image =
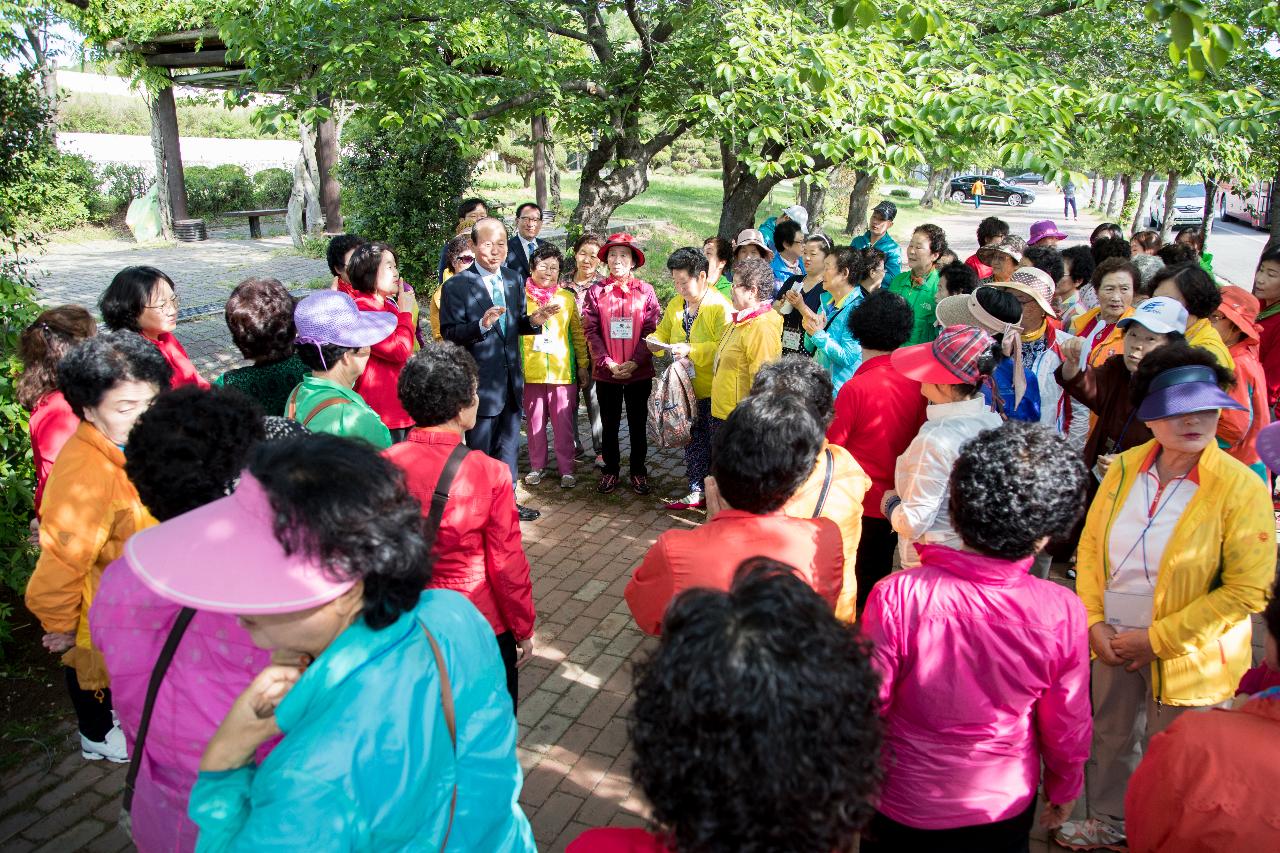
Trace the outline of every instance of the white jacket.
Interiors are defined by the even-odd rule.
[[[1063,342],[1075,337],[1067,333],[1050,327],[1046,329],[1046,349],[1034,359],[1024,363],[1037,377],[1041,406],[1041,423],[1054,429],[1060,435],[1064,435],[1075,453],[1082,453],[1090,425],[1090,416],[1087,408],[1064,393],[1055,376],[1055,371],[1063,362],[1060,346]]]

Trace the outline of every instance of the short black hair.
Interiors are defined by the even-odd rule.
[[[98,305],[105,325],[111,330],[122,330],[140,332],[139,320],[158,281],[166,281],[176,294],[177,289],[172,279],[162,271],[152,266],[139,265],[126,267],[118,272],[101,296]]]
[[[542,208],[535,202],[526,201],[517,206],[515,213],[516,220],[518,220],[523,212],[528,208],[532,208],[538,211],[541,217],[543,213]]]
[[[1016,323],[1020,322],[1022,312],[1021,305],[1011,291],[1004,288],[983,285],[975,289],[977,299],[982,308],[1004,323]]]
[[[478,207],[485,207],[487,212],[488,206],[484,199],[479,197],[469,197],[461,201],[457,208],[457,218],[460,222]]]
[[[679,594],[667,608],[657,649],[634,668],[634,705],[628,730],[635,755],[631,772],[675,851],[846,851],[871,816],[881,774],[881,724],[878,705],[879,678],[871,663],[871,650],[854,625],[835,619],[830,607],[786,565],[762,556],[741,563],[729,591],[694,587]]]
[[[686,246],[676,249],[668,258],[666,264],[668,271],[680,270],[686,272],[689,276],[694,277],[707,272],[709,268],[709,264],[705,255],[700,249]]]
[[[1275,641],[1280,645],[1280,574],[1278,574],[1273,584],[1268,602],[1263,612],[1262,617],[1268,632]]]
[[[96,323],[89,311],[80,305],[67,304],[46,309],[19,335],[18,352],[23,368],[15,384],[18,401],[27,410],[34,410],[42,398],[57,390],[57,367],[60,360],[79,341],[96,334]]]
[[[1160,258],[1168,268],[1188,263],[1198,263],[1199,255],[1192,246],[1175,242],[1167,244],[1159,249],[1156,256]]]
[[[892,351],[901,347],[910,339],[914,325],[914,315],[909,305],[902,296],[881,288],[872,293],[850,314],[847,322],[852,335],[860,342],[863,348],[880,351]],[[962,266],[973,276],[973,270],[962,264],[953,264],[945,269],[950,287],[950,271],[953,267]]]
[[[734,286],[753,291],[760,302],[767,302],[772,299],[775,288],[775,280],[770,263],[760,258],[747,258],[737,262],[735,270]]]
[[[1009,235],[1010,229],[1009,224],[996,216],[988,216],[979,223],[977,234],[979,249],[989,242]]]
[[[398,260],[398,255],[389,244],[381,241],[373,241],[360,244],[352,255],[347,270],[347,278],[354,289],[362,293],[371,294],[375,292],[378,271],[383,255],[389,253]]]
[[[58,364],[58,388],[77,417],[83,418],[85,409],[97,406],[111,389],[121,382],[137,381],[154,385],[160,392],[170,388],[172,368],[156,346],[136,332],[120,330],[83,339],[71,348]]]
[[[390,626],[404,613],[414,608],[431,576],[431,563],[421,504],[408,490],[402,471],[365,442],[319,433],[258,444],[251,455],[249,470],[261,484],[275,513],[275,536],[288,554],[305,553],[318,559],[334,577],[364,581],[362,617],[368,626],[376,631]]]
[[[1150,252],[1156,251],[1162,247],[1162,241],[1159,232],[1152,230],[1141,230],[1132,235],[1131,239],[1131,243],[1136,243],[1144,250]]]
[[[133,426],[125,451],[125,470],[143,503],[155,518],[163,522],[231,493],[232,485],[245,467],[252,447],[264,439],[263,412],[256,403],[235,389],[215,387],[207,390],[190,384],[159,395]]]
[[[1130,242],[1122,237],[1105,237],[1091,243],[1091,251],[1094,259],[1095,265],[1099,265],[1109,258],[1120,258],[1128,261],[1132,256],[1132,246]]]
[[[949,295],[969,294],[978,287],[978,277],[976,271],[967,264],[959,262],[953,262],[939,270],[939,276],[946,279],[946,288]]]
[[[549,242],[544,242],[536,248],[529,258],[529,266],[531,271],[542,261],[548,259],[555,259],[562,270],[564,266],[564,255],[558,247]]]
[[[701,245],[704,249],[709,244],[714,245],[717,258],[723,263],[728,264],[732,262],[733,258],[733,247],[732,242],[728,239],[717,235],[706,238]]]
[[[1103,260],[1096,265],[1090,280],[1095,290],[1099,289],[1103,278],[1108,275],[1115,272],[1124,272],[1130,276],[1135,293],[1141,281],[1141,274],[1135,265],[1127,258],[1111,257]]]
[[[1004,560],[1021,560],[1034,554],[1041,539],[1072,528],[1085,509],[1087,472],[1083,463],[1064,438],[1043,425],[1010,420],[999,427],[982,432],[964,444],[953,467],[949,483],[949,509],[955,529],[966,546],[980,554]]]
[[[1095,227],[1090,237],[1090,244],[1093,245],[1102,239],[1124,239],[1124,230],[1122,226],[1116,223],[1110,222],[1104,222]]]
[[[1150,283],[1150,289],[1153,294],[1163,283],[1172,282],[1180,294],[1189,316],[1197,318],[1208,318],[1222,303],[1221,292],[1209,274],[1202,269],[1198,263],[1192,262],[1164,268],[1156,273]]]
[[[257,362],[274,362],[282,360],[292,354],[296,331],[293,319],[295,300],[279,280],[272,278],[249,278],[239,284],[227,300],[224,311],[225,320],[234,343],[246,359]]]
[[[824,438],[821,426],[809,406],[796,406],[793,394],[773,393],[747,397],[734,408],[716,434],[712,458],[711,471],[726,502],[734,508],[756,514],[769,513],[781,508],[812,472]]]
[[[1076,286],[1080,287],[1090,282],[1096,265],[1090,247],[1081,245],[1067,247],[1061,253],[1064,264],[1064,273],[1069,275]],[[1069,262],[1070,269],[1068,274],[1065,265]]]
[[[341,360],[346,353],[355,350],[355,348],[326,343],[318,344],[307,342],[296,342],[294,346],[294,351],[302,363],[313,371],[328,372]]]
[[[326,260],[331,273],[336,276],[340,274],[344,259],[347,253],[362,244],[364,239],[355,234],[340,234],[331,238],[326,249]]]
[[[1147,396],[1152,380],[1159,374],[1173,368],[1187,366],[1203,366],[1213,370],[1217,384],[1222,390],[1227,391],[1234,387],[1236,380],[1234,372],[1221,364],[1213,353],[1203,348],[1191,345],[1184,340],[1173,340],[1144,355],[1131,381],[1130,400],[1135,408],[1140,406]]]
[[[1026,247],[1023,253],[1024,259],[1030,262],[1032,266],[1048,274],[1055,284],[1064,276],[1065,272],[1063,257],[1059,250],[1055,247],[1034,245]]]
[[[798,223],[788,220],[789,221],[779,223],[775,226],[773,240],[775,249],[780,252],[787,246],[795,242],[799,239],[803,238],[803,230]]]
[[[947,241],[945,232],[941,227],[931,223],[926,223],[916,227],[912,233],[924,233],[929,239],[931,254],[941,254],[947,247]]]
[[[885,264],[887,260],[886,254],[881,250],[869,247],[861,250],[857,250],[859,253],[859,260],[862,270],[862,274],[860,281],[865,280],[876,266]]]
[[[1273,240],[1265,246],[1259,258],[1258,263],[1255,269],[1260,270],[1263,263],[1266,262],[1280,263],[1280,240]]]
[[[935,262],[935,266],[939,271],[943,268],[959,261],[958,255],[950,246],[946,246],[940,254]]]
[[[841,246],[834,249],[828,256],[833,259],[836,269],[840,273],[847,275],[850,285],[857,285],[865,276],[867,269],[864,265],[864,261],[861,252],[848,246]]]
[[[835,390],[830,374],[824,368],[811,358],[797,354],[787,354],[776,360],[762,365],[754,378],[750,391],[751,396],[773,393],[794,395],[807,405],[824,431],[833,419]]]
[[[595,232],[585,231],[574,241],[574,253],[581,249],[583,245],[590,243],[602,247],[607,243],[607,237]]]
[[[424,346],[406,362],[400,373],[397,385],[398,395],[402,405],[418,427],[434,427],[449,421],[474,401],[478,380],[478,369],[474,358],[462,347],[447,341],[433,341]]]

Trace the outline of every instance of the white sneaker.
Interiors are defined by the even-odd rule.
[[[542,480],[542,472],[539,470],[533,470],[524,476],[524,484],[531,486],[537,486]]]
[[[563,489],[572,489],[578,484],[575,476],[571,474],[561,476],[560,481],[560,487]]]
[[[117,724],[107,734],[103,742],[92,741],[80,734],[82,757],[87,760],[99,760],[104,759],[116,763],[127,763],[129,759],[125,737]]]

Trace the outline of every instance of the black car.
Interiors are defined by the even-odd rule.
[[[1031,172],[1026,172],[1014,176],[1008,179],[1008,182],[1013,184],[1042,185],[1046,182],[1043,174]]]
[[[950,181],[949,196],[953,202],[962,202],[973,199],[972,186],[980,177],[985,187],[981,198],[985,202],[1003,202],[1011,206],[1021,206],[1035,201],[1036,195],[1026,188],[1017,186],[990,175],[970,175],[958,176]]]

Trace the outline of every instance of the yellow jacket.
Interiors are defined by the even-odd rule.
[[[124,453],[95,427],[82,421],[55,461],[43,497],[39,535],[41,555],[26,588],[25,602],[47,633],[76,632],[76,645],[63,657],[63,663],[76,669],[81,688],[91,690],[107,688],[109,681],[102,658],[90,641],[88,614],[104,568],[122,554],[125,542],[132,533],[157,523],[147,511],[124,470]]]
[[[830,486],[819,517],[831,519],[839,528],[842,536],[844,561],[843,580],[835,611],[838,618],[851,622],[856,618],[857,581],[855,572],[857,552],[861,536],[864,495],[872,483],[859,464],[844,447],[824,442],[823,451],[819,453],[815,468],[804,484],[795,492],[782,509],[784,515],[795,518],[812,518],[826,479],[826,450],[832,453],[832,474]]]
[[[685,306],[685,299],[678,294],[669,301],[653,337],[665,343],[689,343],[691,351],[689,357],[694,366],[693,388],[697,399],[706,399],[712,395],[713,373],[713,363],[718,345],[728,324],[732,308],[728,301],[712,286],[708,286],[688,337],[684,333],[682,317]],[[661,351],[654,349],[655,355]]]
[[[1096,368],[1101,367],[1112,355],[1123,354],[1123,332],[1117,324],[1104,336],[1096,339],[1088,359],[1088,364]],[[1100,309],[1095,307],[1078,316],[1072,323],[1071,334],[1081,337],[1086,326],[1096,317],[1100,314]],[[1130,307],[1125,309],[1120,320],[1130,316],[1134,313],[1134,308]],[[1106,322],[1099,317],[1098,322]]]
[[[1189,345],[1203,348],[1212,353],[1220,364],[1230,369],[1235,370],[1235,362],[1217,331],[1212,325],[1208,318],[1203,318],[1190,325],[1186,331],[1186,338]]]
[[[1276,536],[1272,505],[1267,488],[1256,474],[1212,443],[1201,455],[1197,471],[1199,486],[1165,548],[1154,590],[1153,623],[1147,632],[1157,659],[1152,665],[1153,695],[1157,701],[1176,706],[1204,706],[1230,699],[1252,660],[1250,614],[1263,610],[1276,569]],[[1111,570],[1108,544],[1114,519],[1147,460],[1157,451],[1154,440],[1121,453],[1112,463],[1089,510],[1078,548],[1076,589],[1088,612],[1088,626],[1104,621],[1104,593]]]
[[[712,416],[723,420],[749,392],[755,376],[761,366],[781,357],[781,333],[784,319],[768,305],[768,310],[744,322],[729,322],[713,358]]]
[[[579,372],[589,370],[589,355],[575,296],[571,291],[560,288],[551,300],[561,306],[561,311],[550,318],[543,327],[543,334],[549,334],[553,342],[550,353],[535,352],[535,340],[541,336],[521,335],[520,342],[526,383],[559,384],[577,384]],[[531,315],[541,307],[526,291],[527,313]]]
[[[437,286],[431,297],[431,308],[429,319],[432,339],[436,341],[443,340],[440,323],[440,315],[443,287],[443,281],[441,285]],[[446,280],[452,275],[452,270],[446,270],[443,276],[443,280]]]

